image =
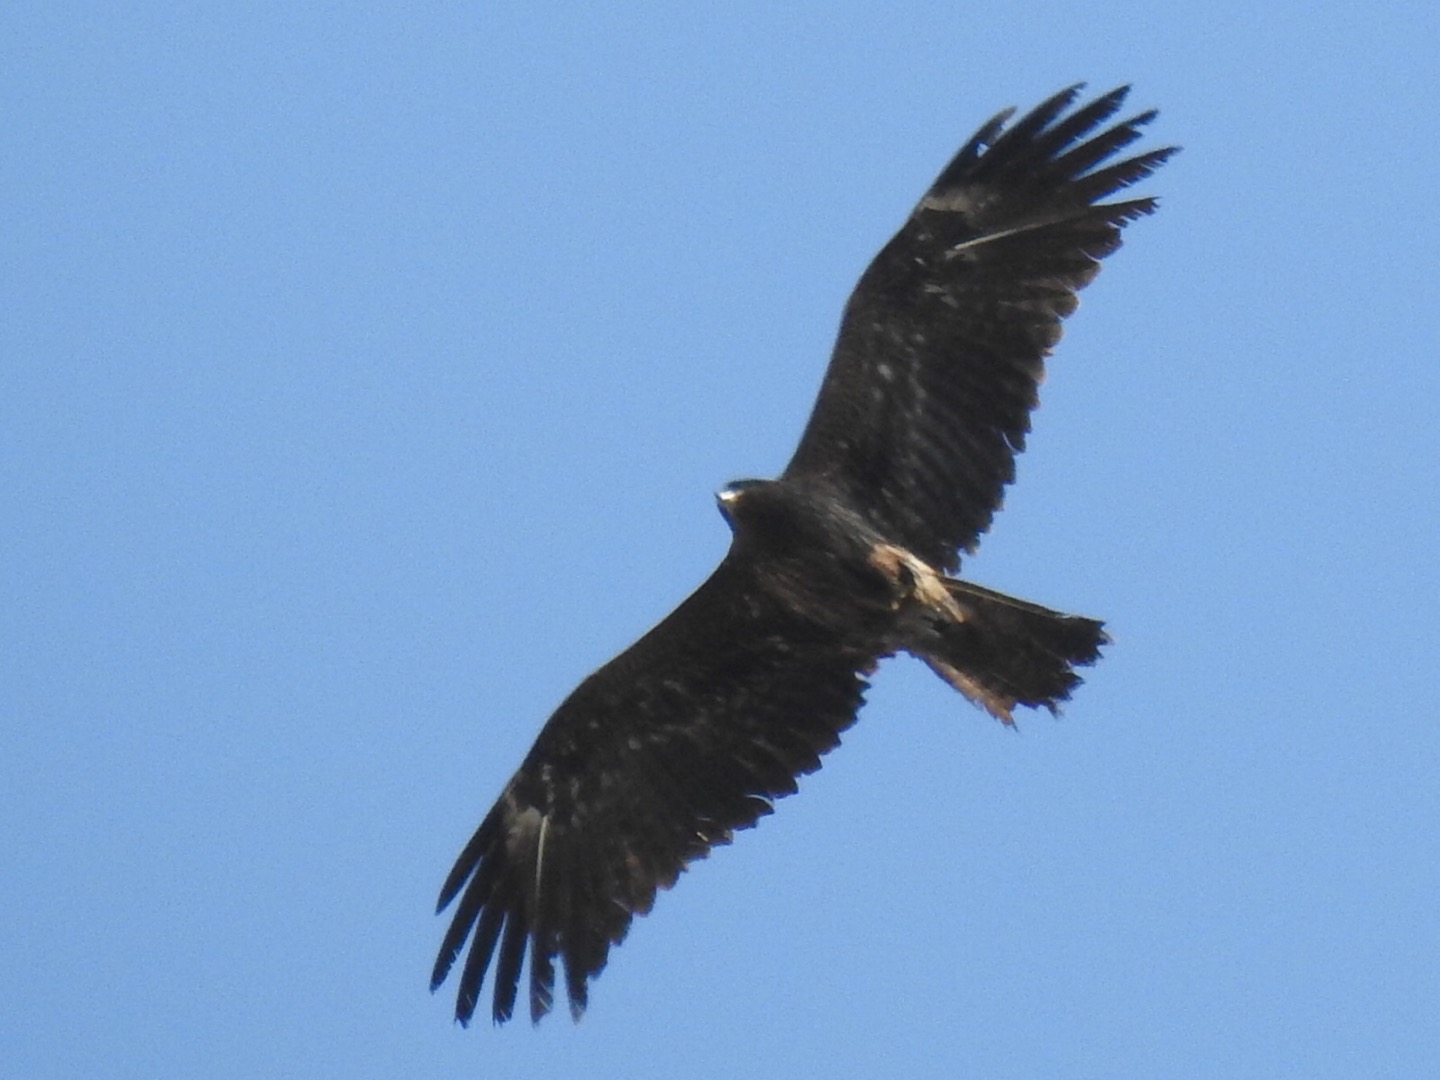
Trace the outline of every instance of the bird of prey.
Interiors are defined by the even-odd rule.
[[[770,812],[852,725],[877,662],[900,651],[916,656],[959,692],[1006,724],[1017,706],[1057,710],[1107,640],[1099,620],[1061,614],[954,577],[991,522],[1024,444],[1046,356],[1126,224],[1156,209],[1152,197],[1104,201],[1150,174],[1175,151],[1165,147],[1118,159],[1156,112],[1111,122],[1129,90],[1122,87],[1077,107],[1079,85],[1055,95],[1015,122],[1009,109],[984,124],[954,157],[864,273],[845,308],[832,358],[798,448],[778,479],[732,482],[716,498],[733,535],[729,551],[712,576],[654,629],[582,682],[560,705],[456,862],[440,893],[438,911],[459,900],[433,969],[432,990],[440,986],[469,939],[455,1015],[468,1024],[493,961],[493,1019],[512,1017],[527,952],[530,1016],[536,1022],[552,1008],[557,959],[575,1019],[586,1009],[588,986],[632,924],[688,865]]]

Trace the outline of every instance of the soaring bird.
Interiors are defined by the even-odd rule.
[[[534,745],[461,853],[441,890],[437,912],[459,899],[433,969],[432,991],[441,985],[469,939],[454,1015],[468,1024],[492,962],[494,1022],[512,1017],[527,952],[530,1016],[536,1022],[552,1008],[557,958],[575,1019],[587,1006],[589,985],[632,924],[688,865],[771,811],[852,725],[878,661],[902,651],[917,657],[964,696],[1008,725],[1017,706],[1057,710],[1107,640],[1100,621],[1060,613],[955,578],[961,559],[988,529],[1025,442],[1045,360],[1102,260],[1119,248],[1122,227],[1156,208],[1153,197],[1103,201],[1151,174],[1176,148],[1155,149],[1116,160],[1157,114],[1152,110],[1112,123],[1129,90],[1124,86],[1077,107],[1079,85],[1055,95],[1012,124],[1013,108],[986,122],[941,172],[902,227],[866,269],[844,310],[833,355],[799,446],[778,479],[734,481],[716,496],[733,536],[728,553],[709,579],[640,640],[581,682],[544,725]]]

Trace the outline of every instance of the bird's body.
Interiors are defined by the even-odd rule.
[[[1093,663],[1105,638],[1100,621],[1059,613],[956,579],[960,558],[988,527],[1023,445],[1044,362],[1082,288],[1117,246],[1122,225],[1153,210],[1153,200],[1099,201],[1151,173],[1172,151],[1158,150],[1110,163],[1153,112],[1096,131],[1125,98],[1122,88],[1067,114],[1078,92],[1071,88],[1008,127],[1006,112],[985,125],[954,159],[865,273],[846,307],[833,359],[797,452],[779,479],[738,481],[719,493],[720,510],[734,531],[730,551],[711,577],[658,626],[579,685],[547,722],[525,760],[460,856],[441,893],[440,908],[460,898],[432,976],[437,987],[470,938],[455,1015],[468,1022],[493,960],[496,1021],[511,1016],[527,951],[531,1015],[538,1020],[552,1005],[556,959],[561,960],[572,1013],[578,1017],[612,946],[691,861],[757,821],[835,746],[862,703],[867,678],[884,657],[909,651],[976,704],[1008,723],[1015,706],[1056,708],[1080,681],[1073,668]]]

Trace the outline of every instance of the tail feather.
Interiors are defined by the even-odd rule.
[[[966,582],[945,578],[944,586],[964,617],[959,623],[928,608],[919,629],[905,647],[965,696],[1003,722],[1013,724],[1012,710],[1018,705],[1048,708],[1053,714],[1082,680],[1074,668],[1094,664],[1108,640],[1100,621],[1055,611]]]

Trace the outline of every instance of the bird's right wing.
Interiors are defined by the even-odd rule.
[[[586,1004],[588,979],[604,968],[610,946],[623,940],[633,915],[648,913],[658,890],[671,886],[685,866],[770,811],[771,800],[796,791],[796,776],[813,771],[854,719],[875,657],[790,614],[759,585],[752,565],[732,551],[710,579],[651,632],[580,685],[548,721],[522,765],[463,851],[441,892],[439,909],[460,898],[434,968],[432,988],[438,987],[470,938],[457,998],[456,1018],[469,1022],[491,959],[495,959],[493,1018],[502,1022],[513,1013],[524,953],[530,953],[530,1012],[537,1021],[552,1005],[555,958],[563,963],[571,1010],[577,1017]]]
[[[890,538],[936,566],[952,571],[989,525],[1024,443],[1046,357],[1060,337],[1060,322],[1076,309],[1078,292],[1097,274],[1101,260],[1119,247],[1122,226],[1154,210],[1153,198],[1102,201],[1146,177],[1175,151],[1166,147],[1115,160],[1156,114],[1148,112],[1105,126],[1127,95],[1123,87],[1069,112],[1079,93],[1077,86],[1056,95],[1008,127],[1009,110],[984,125],[942,172],[901,229],[869,265],[847,304],[835,350],[807,428],[784,478],[828,485]]]

